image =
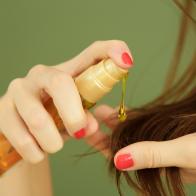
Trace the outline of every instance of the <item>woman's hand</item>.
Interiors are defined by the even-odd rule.
[[[159,142],[153,141],[148,141],[138,142],[125,147],[117,152],[114,158],[114,162],[117,169],[124,171],[130,171],[148,168],[173,167],[179,167],[182,179],[185,183],[191,183],[196,182],[196,135],[194,132],[193,134],[189,134],[178,138],[173,140]],[[115,109],[105,105],[103,105],[96,108],[95,113],[96,118],[105,123],[108,127],[112,129],[116,126],[117,122],[115,121],[107,120],[111,114],[115,113]],[[101,136],[93,138],[97,143],[99,137],[100,137],[97,149],[102,150],[105,145],[106,145],[101,138],[105,138],[108,136],[100,131],[94,133]],[[105,150],[101,152],[103,152],[105,156],[109,155],[109,150]],[[92,138],[89,143],[93,142]]]
[[[67,131],[70,136],[78,137],[83,136],[88,136],[94,133],[98,128],[97,122],[91,114],[83,109],[79,93],[75,84],[73,78],[91,65],[104,58],[110,58],[118,65],[124,68],[130,68],[132,60],[131,54],[126,44],[122,41],[110,40],[112,41],[99,41],[94,43],[77,56],[74,58],[64,63],[54,66],[37,65],[32,68],[24,78],[18,78],[12,81],[9,86],[5,95],[0,100],[0,130],[24,159],[32,163],[36,163],[40,161],[44,158],[44,152],[53,153],[59,150],[63,147],[63,141],[62,137],[59,133],[53,119],[43,106],[43,102],[49,97],[51,97],[65,126]]]
[[[135,170],[147,168],[175,167],[179,167],[181,172],[182,178],[184,182],[196,182],[196,155],[195,157],[196,151],[196,134],[189,134],[172,140],[159,142],[153,141],[148,141],[138,142],[130,145],[118,151],[115,156],[114,160],[116,167],[120,170]]]

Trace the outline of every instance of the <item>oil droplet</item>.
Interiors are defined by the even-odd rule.
[[[119,121],[121,121],[122,122],[126,120],[127,116],[125,109],[121,104],[120,106],[118,115]]]
[[[127,82],[128,72],[122,79],[122,88],[121,101],[118,114],[118,118],[120,122],[121,122],[125,121],[127,117],[125,105],[125,101],[126,89]]]

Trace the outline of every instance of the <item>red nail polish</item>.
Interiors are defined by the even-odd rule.
[[[116,163],[115,164],[117,169],[122,170],[127,169],[133,166],[134,166],[134,162],[131,156],[131,154],[121,154],[123,155],[118,155],[116,161]]]
[[[84,137],[85,135],[85,129],[83,128],[78,131],[74,133],[74,137],[77,139],[80,139]]]
[[[124,52],[122,55],[122,59],[125,64],[131,66],[133,64],[133,60],[132,59],[127,52]]]

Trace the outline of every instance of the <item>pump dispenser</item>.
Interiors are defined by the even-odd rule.
[[[96,65],[95,65],[91,67],[85,71],[75,79],[75,82],[79,92],[83,100],[85,106],[89,106],[93,105],[101,98],[106,94],[111,91],[113,86],[120,80],[125,76],[128,71],[128,70],[120,68],[119,66],[115,65],[113,61],[111,59],[107,59],[102,61]]]
[[[97,64],[92,66],[83,72],[74,79],[79,92],[81,97],[82,102],[84,109],[89,109],[95,105],[97,101],[103,97],[106,94],[111,91],[112,87],[128,73],[128,70],[121,68],[114,63],[111,59],[105,59]],[[0,133],[0,174],[1,174],[8,170],[14,164],[22,158],[17,152],[11,145],[7,139]],[[66,130],[60,117],[59,116],[57,111],[53,103],[52,98],[49,98],[44,104],[45,108],[50,114],[53,118],[56,125],[60,133],[64,133]]]

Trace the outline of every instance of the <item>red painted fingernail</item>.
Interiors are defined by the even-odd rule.
[[[86,133],[84,128],[83,128],[78,131],[74,133],[74,137],[77,139],[80,139],[84,137]]]
[[[133,63],[133,61],[129,54],[126,52],[125,51],[122,55],[122,59],[125,64],[131,66]]]
[[[116,163],[115,164],[117,169],[122,170],[127,169],[133,166],[134,166],[134,162],[131,156],[131,154],[121,154],[123,155],[118,155],[116,161]]]

